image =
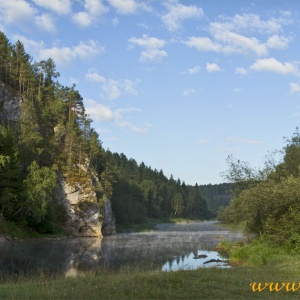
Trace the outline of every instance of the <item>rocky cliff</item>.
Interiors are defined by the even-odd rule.
[[[71,183],[67,181],[65,176],[59,170],[56,191],[55,193],[57,201],[63,205],[66,211],[65,222],[66,229],[75,236],[83,236],[102,237],[102,230],[105,235],[115,234],[115,228],[112,210],[109,198],[99,200],[99,196],[95,193],[95,186],[98,181],[98,176],[88,169],[88,162],[86,166],[82,167],[85,174],[84,179],[79,182],[74,181]],[[12,126],[17,122],[20,116],[22,99],[13,91],[9,92],[4,84],[0,82],[0,124],[4,125],[8,124]],[[99,207],[103,207],[102,211]]]
[[[8,124],[12,125],[16,122],[17,122],[20,116],[20,108],[22,101],[21,97],[17,95],[13,95],[13,93],[9,93],[6,88],[4,84],[0,82],[0,124]]]

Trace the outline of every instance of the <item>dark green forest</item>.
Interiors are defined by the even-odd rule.
[[[206,219],[216,215],[219,206],[227,206],[229,196],[227,186],[221,186],[215,189],[217,196],[213,195],[214,186],[193,186],[187,185],[179,179],[167,178],[162,171],[146,166],[143,162],[139,164],[132,158],[128,159],[124,154],[113,153],[103,147],[99,135],[91,125],[92,121],[86,113],[82,97],[75,86],[63,86],[58,82],[59,74],[52,58],[37,62],[25,51],[23,44],[19,41],[12,45],[3,32],[0,32],[0,85],[12,97],[20,97],[19,118],[10,118],[4,108],[4,99],[0,100],[0,222],[10,222],[37,232],[46,233],[54,233],[64,226],[65,212],[63,206],[56,201],[56,191],[59,175],[70,185],[82,185],[96,192],[98,204],[102,207],[107,196],[111,201],[116,223],[124,225],[144,222],[148,218],[178,217]],[[90,183],[91,173],[97,177],[96,182]]]

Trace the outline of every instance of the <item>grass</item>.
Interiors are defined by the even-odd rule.
[[[275,265],[266,265],[261,268],[245,266],[240,266],[229,269],[202,269],[191,271],[167,272],[158,272],[152,271],[142,272],[138,270],[134,272],[130,273],[123,271],[119,272],[105,271],[91,274],[75,278],[51,278],[41,275],[37,278],[21,278],[16,282],[8,279],[5,283],[0,284],[0,299],[284,299],[299,298],[300,291],[292,292],[287,292],[283,290],[278,292],[270,292],[268,289],[261,292],[252,292],[250,285],[251,282],[294,282],[299,283],[299,277],[300,265],[292,269],[287,268],[291,261],[282,269]]]

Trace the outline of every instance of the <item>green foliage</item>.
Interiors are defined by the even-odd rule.
[[[3,218],[7,219],[12,218],[19,207],[20,196],[22,189],[22,181],[20,168],[19,161],[19,152],[17,147],[17,143],[15,139],[13,130],[9,127],[0,126],[0,220]]]
[[[56,70],[55,62],[51,58],[32,63],[32,58],[25,52],[24,45],[19,41],[12,45],[1,31],[0,34],[0,82],[5,84],[5,89],[14,95],[22,98],[20,109],[20,119],[12,124],[7,115],[0,120],[1,124],[8,124],[12,126],[0,129],[0,216],[8,221],[25,222],[30,228],[42,232],[55,231],[53,225],[60,220],[55,218],[56,210],[53,192],[56,185],[56,170],[52,168],[55,164],[67,183],[74,187],[81,187],[83,192],[96,192],[98,204],[102,205],[105,197],[111,198],[116,220],[121,224],[141,223],[148,217],[188,217],[207,218],[211,216],[207,206],[207,202],[197,187],[187,186],[179,180],[175,181],[172,175],[168,180],[161,170],[153,170],[143,163],[139,164],[132,158],[128,159],[125,155],[103,150],[99,136],[91,126],[92,120],[86,115],[82,97],[74,84],[70,87],[61,85],[57,80],[59,74]]]
[[[28,208],[27,207],[28,212],[37,223],[41,222],[44,218],[47,212],[48,206],[51,201],[53,201],[54,192],[57,182],[57,174],[56,176],[57,166],[55,165],[51,168],[45,167],[41,167],[34,161],[28,168],[28,175],[24,181],[25,193],[29,203]]]
[[[250,243],[238,246],[232,246],[230,253],[230,258],[232,261],[245,262],[249,265],[253,265],[258,266],[265,265],[286,257],[287,253],[284,248],[277,247],[271,242],[267,240],[263,241],[259,240],[255,240]]]
[[[253,184],[252,178],[249,184],[246,183],[247,188],[239,191],[230,203],[230,205],[223,210],[218,218],[223,221],[234,224],[242,224],[246,230],[279,245],[287,247],[291,250],[300,251],[300,192],[299,193],[300,179],[299,169],[300,163],[300,132],[297,128],[291,139],[286,139],[287,145],[282,149],[283,160],[271,169],[266,179],[257,181]]]
[[[141,223],[146,220],[146,209],[144,205],[144,197],[143,192],[139,186],[133,181],[129,181],[125,178],[121,176],[118,176],[113,186],[114,192],[112,198],[112,207],[116,217],[117,222],[121,224],[126,224],[128,225],[134,223]]]
[[[220,184],[214,184],[200,185],[199,187],[202,194],[205,198],[207,200],[208,208],[212,213],[214,217],[217,216],[218,213],[220,209],[224,209],[229,203],[233,197],[235,184],[231,183],[224,183]]]

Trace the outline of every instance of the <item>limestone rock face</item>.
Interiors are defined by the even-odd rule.
[[[105,197],[104,200],[104,218],[102,228],[102,232],[104,236],[116,234],[115,223],[112,210],[111,202],[109,198]]]
[[[90,189],[84,188],[82,184],[77,183],[71,186],[66,182],[61,174],[59,174],[58,185],[56,191],[56,196],[58,200],[63,204],[67,212],[65,225],[68,230],[75,236],[98,237],[102,237],[102,232],[101,232],[103,216],[101,215],[100,206],[97,202],[96,192]]]
[[[8,92],[3,83],[0,83],[0,123],[4,124],[8,122],[12,124],[19,120],[20,114],[20,107],[22,100],[20,96],[14,96],[10,93]]]

